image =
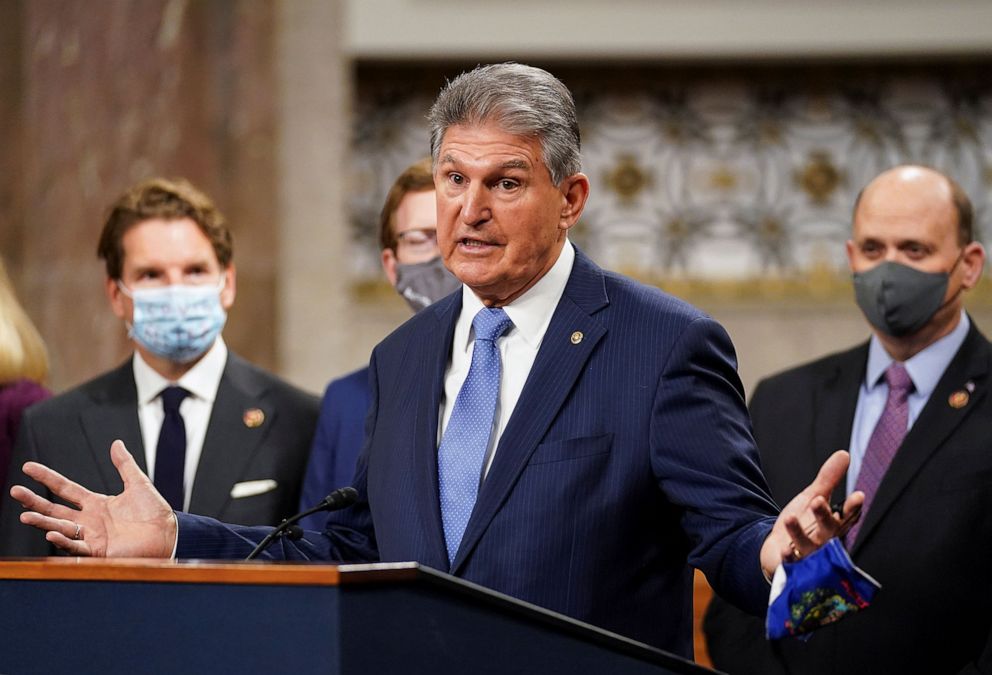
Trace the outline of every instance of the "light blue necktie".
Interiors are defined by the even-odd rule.
[[[500,388],[501,360],[496,342],[513,324],[503,309],[482,308],[473,320],[475,341],[471,365],[467,376],[457,396],[452,413],[438,450],[438,465],[441,513],[449,561],[453,561],[476,501],[482,474],[482,470],[494,424],[494,416]]]

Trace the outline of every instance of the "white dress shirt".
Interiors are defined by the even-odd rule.
[[[228,351],[223,338],[219,337],[198,363],[176,382],[172,382],[162,377],[145,362],[136,350],[133,356],[133,367],[138,399],[138,414],[149,477],[154,481],[154,472],[158,439],[164,418],[164,410],[160,395],[163,389],[171,385],[177,385],[191,393],[180,403],[180,413],[183,418],[187,440],[184,471],[184,510],[188,510],[196,471],[212,409],[227,360]]]
[[[893,360],[876,336],[872,335],[870,342],[865,377],[860,386],[849,449],[850,455],[850,464],[847,476],[847,493],[853,491],[871,435],[883,412],[888,395],[888,387],[883,375]],[[912,427],[936,386],[968,334],[970,323],[966,313],[962,310],[959,324],[949,333],[903,363],[914,387],[908,398],[908,421],[907,430]]]
[[[549,271],[521,296],[503,308],[514,325],[497,342],[502,364],[499,395],[492,432],[484,466],[484,475],[488,474],[500,438],[515,407],[572,270],[575,254],[571,244],[567,239],[558,259]],[[438,444],[449,421],[457,395],[468,374],[474,349],[473,318],[485,305],[468,287],[463,285],[462,309],[455,326],[452,349],[444,380],[444,394],[439,411],[441,420]]]

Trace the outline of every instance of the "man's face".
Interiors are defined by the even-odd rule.
[[[885,261],[898,262],[926,272],[948,272],[961,253],[957,232],[956,215],[944,182],[910,176],[910,181],[894,176],[883,176],[864,193],[854,220],[853,237],[848,243],[849,262],[853,272],[864,272]]]
[[[120,282],[130,290],[178,285],[219,286],[222,276],[225,280],[220,302],[226,311],[233,303],[235,295],[235,272],[233,264],[223,270],[210,243],[196,224],[191,219],[172,220],[150,219],[132,226],[123,236],[122,245],[124,254]],[[116,279],[107,279],[106,290],[115,315],[130,323],[133,318],[133,301],[119,289]]]
[[[382,262],[384,270],[391,284],[395,286],[397,277],[396,264],[415,264],[429,261],[439,255],[436,232],[437,212],[435,194],[434,190],[407,193],[401,200],[394,214],[394,232],[396,236],[397,244],[395,249],[384,249],[382,253]]]
[[[449,270],[489,306],[507,304],[525,292],[553,266],[563,245],[566,231],[577,221],[588,194],[588,180],[581,174],[566,178],[560,187],[552,183],[550,173],[542,161],[540,144],[535,138],[510,134],[490,123],[476,126],[452,126],[447,130],[441,143],[435,177],[437,192],[437,235],[440,251]]]
[[[962,300],[960,290],[971,288],[977,283],[984,265],[984,251],[980,243],[972,242],[963,247],[959,243],[957,217],[949,185],[938,173],[918,167],[901,167],[882,174],[865,189],[854,217],[852,239],[847,242],[847,252],[851,271],[855,273],[865,272],[884,262],[896,262],[930,273],[950,273],[950,278],[944,300],[946,304],[933,320],[939,323],[953,321],[959,312]]]

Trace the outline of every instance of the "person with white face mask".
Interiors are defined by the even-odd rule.
[[[899,165],[868,183],[855,204],[852,233],[847,249],[856,302],[873,332],[867,343],[762,380],[751,397],[750,410],[764,470],[774,497],[782,500],[814,473],[821,457],[842,447],[850,450],[851,462],[843,488],[866,493],[861,520],[844,539],[854,562],[882,585],[876,599],[865,611],[818,631],[808,643],[787,639],[772,644],[764,640],[764,624],[715,597],[704,624],[713,665],[733,675],[916,673],[992,673],[992,618],[967,611],[976,600],[992,594],[987,551],[992,538],[992,458],[992,398],[989,393],[992,346],[962,307],[964,296],[979,283],[987,255],[973,232],[971,202],[958,184],[931,168]]]
[[[122,320],[135,352],[123,365],[37,407],[27,415],[11,462],[18,467],[28,460],[44,461],[64,472],[79,475],[92,489],[119,489],[116,476],[97,447],[122,438],[142,467],[175,509],[231,519],[248,524],[274,524],[295,510],[317,412],[317,400],[229,352],[221,334],[236,294],[236,272],[232,257],[232,238],[222,216],[208,197],[186,182],[151,179],[132,188],[112,206],[97,251],[107,265],[105,288],[113,313]],[[19,508],[4,491],[0,519],[0,555],[49,555],[52,550],[46,541],[18,523]]]
[[[394,182],[386,198],[380,215],[379,234],[382,267],[387,279],[415,313],[440,299],[461,288],[460,282],[445,268],[437,245],[435,192],[430,158],[425,158],[408,167]],[[350,484],[364,437],[364,422],[370,399],[367,366],[329,383],[326,389],[306,473],[299,507],[301,511],[310,508],[333,490]],[[309,530],[323,530],[326,514],[318,513],[303,519],[300,525]]]
[[[160,287],[129,289],[118,279],[118,288],[132,301],[133,311],[128,336],[150,352],[170,362],[184,364],[197,360],[213,345],[223,329],[227,316],[220,297],[226,284],[223,276],[217,286],[187,285],[172,285]]]

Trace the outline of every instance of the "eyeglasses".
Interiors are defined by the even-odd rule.
[[[419,228],[397,233],[397,249],[402,248],[412,253],[429,252],[437,251],[437,236],[436,229],[430,228]]]

